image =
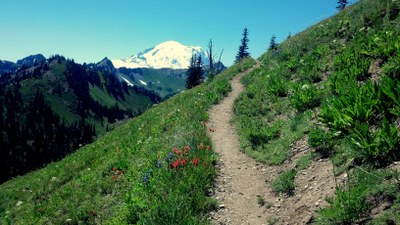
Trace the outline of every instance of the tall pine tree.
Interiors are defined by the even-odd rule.
[[[339,5],[335,8],[340,11],[341,11],[346,8],[346,7],[348,3],[348,1],[346,0],[338,0],[337,4]]]
[[[197,58],[196,54],[193,54],[190,63],[190,65],[186,73],[187,77],[186,82],[186,88],[189,89],[190,89],[202,83],[204,70],[203,69],[201,56],[198,56]]]
[[[277,48],[276,40],[276,36],[274,34],[271,38],[270,43],[268,50],[276,50]]]
[[[241,61],[243,59],[250,56],[250,53],[248,51],[248,41],[249,43],[248,34],[248,29],[246,28],[244,28],[243,32],[243,36],[241,40],[241,44],[238,51],[235,62],[237,63]]]

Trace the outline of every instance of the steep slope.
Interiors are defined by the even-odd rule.
[[[216,202],[205,195],[211,187],[215,171],[213,165],[217,157],[207,134],[207,128],[203,125],[207,118],[207,111],[213,103],[218,103],[230,89],[229,79],[254,64],[254,60],[248,59],[242,63],[229,68],[210,82],[178,95],[148,110],[141,115],[101,137],[93,143],[83,147],[75,153],[58,162],[50,164],[42,169],[11,180],[0,186],[0,224],[75,224],[79,223],[122,224],[207,224],[205,213],[216,206]]]
[[[22,67],[28,68],[33,66],[43,64],[46,60],[46,58],[41,54],[37,54],[35,55],[31,55],[17,61],[16,64],[17,66],[21,68]]]
[[[17,65],[15,63],[8,61],[4,60],[0,60],[0,76],[4,73],[8,72],[12,72],[16,70],[17,69]]]
[[[114,127],[115,122],[138,115],[160,99],[155,93],[138,87],[129,87],[120,83],[116,76],[106,71],[77,64],[60,56],[51,57],[48,61],[39,56],[31,56],[19,61],[20,68],[13,72],[3,74],[0,79],[0,160],[1,164],[0,181],[2,182],[12,177],[40,167],[47,163],[61,158],[77,149],[79,145],[89,143],[97,136]]]
[[[197,46],[185,46],[178,42],[174,41],[168,41],[159,44],[155,46],[137,54],[125,59],[120,59],[112,60],[112,62],[116,68],[126,67],[127,68],[151,68],[158,69],[162,68],[179,69],[188,69],[190,60],[193,54],[197,54],[198,56],[202,57],[205,64],[207,64],[206,56],[205,52],[201,47]]]
[[[277,213],[269,215],[268,222],[283,224],[292,223],[291,219],[296,219],[299,224],[311,223],[324,224],[399,224],[399,180],[396,161],[400,160],[399,104],[400,94],[400,59],[400,5],[399,1],[365,0],[357,3],[334,16],[279,44],[277,48],[266,53],[260,57],[262,67],[243,79],[246,89],[234,105],[236,115],[235,122],[240,138],[242,150],[250,156],[275,168],[276,172],[267,184],[273,191],[268,195],[259,197],[263,203]],[[328,185],[319,182],[321,178],[315,169],[328,158],[332,164],[322,175],[326,177],[332,176],[329,168],[333,168],[335,187],[330,194],[321,191]],[[314,195],[329,194],[309,205],[305,204],[289,217],[284,216],[297,204],[285,204],[297,200],[301,203],[310,192]],[[311,217],[302,221],[303,212],[310,213]],[[315,206],[320,209],[315,213]]]
[[[17,61],[16,63],[4,60],[0,60],[0,76],[4,73],[13,73],[18,69],[25,68],[23,69],[29,68],[36,65],[43,64],[46,60],[46,58],[41,54],[37,54],[35,55],[31,55]]]

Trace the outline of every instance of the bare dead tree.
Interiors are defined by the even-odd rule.
[[[206,52],[209,60],[210,70],[211,72],[214,68],[212,67],[214,67],[213,56],[213,44],[212,39],[210,39],[208,45],[208,50]]]

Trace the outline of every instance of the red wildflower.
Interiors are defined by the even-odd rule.
[[[200,158],[194,158],[192,161],[193,164],[197,166],[198,165],[200,160],[198,159]]]
[[[187,164],[188,158],[186,158],[181,161],[181,165],[182,167],[185,166],[186,162]]]
[[[174,153],[178,155],[181,155],[182,153],[178,148],[174,147],[173,150]]]
[[[189,146],[185,146],[184,149],[184,153],[188,153],[190,149],[190,147]]]
[[[117,175],[113,175],[112,178],[114,180],[118,179],[117,178]]]
[[[207,150],[211,150],[211,146],[207,145],[206,148]]]
[[[200,150],[205,146],[201,143],[202,144],[198,145],[197,149],[198,147],[198,150]]]
[[[173,169],[179,166],[181,162],[180,158],[178,159],[174,162],[173,161],[170,165],[170,168]]]
[[[118,171],[118,175],[122,175],[123,174],[122,171]]]
[[[116,169],[118,168],[114,167],[111,169],[115,172],[118,170]]]

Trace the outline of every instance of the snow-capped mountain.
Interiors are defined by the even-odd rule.
[[[186,46],[178,42],[174,41],[168,41],[157,45],[129,58],[112,60],[114,67],[119,68],[123,67],[130,68],[151,68],[158,69],[162,68],[181,69],[186,69],[189,67],[190,61],[192,54],[200,55],[203,59],[203,64],[208,66],[208,62],[206,59],[206,53],[201,47],[197,46]]]

